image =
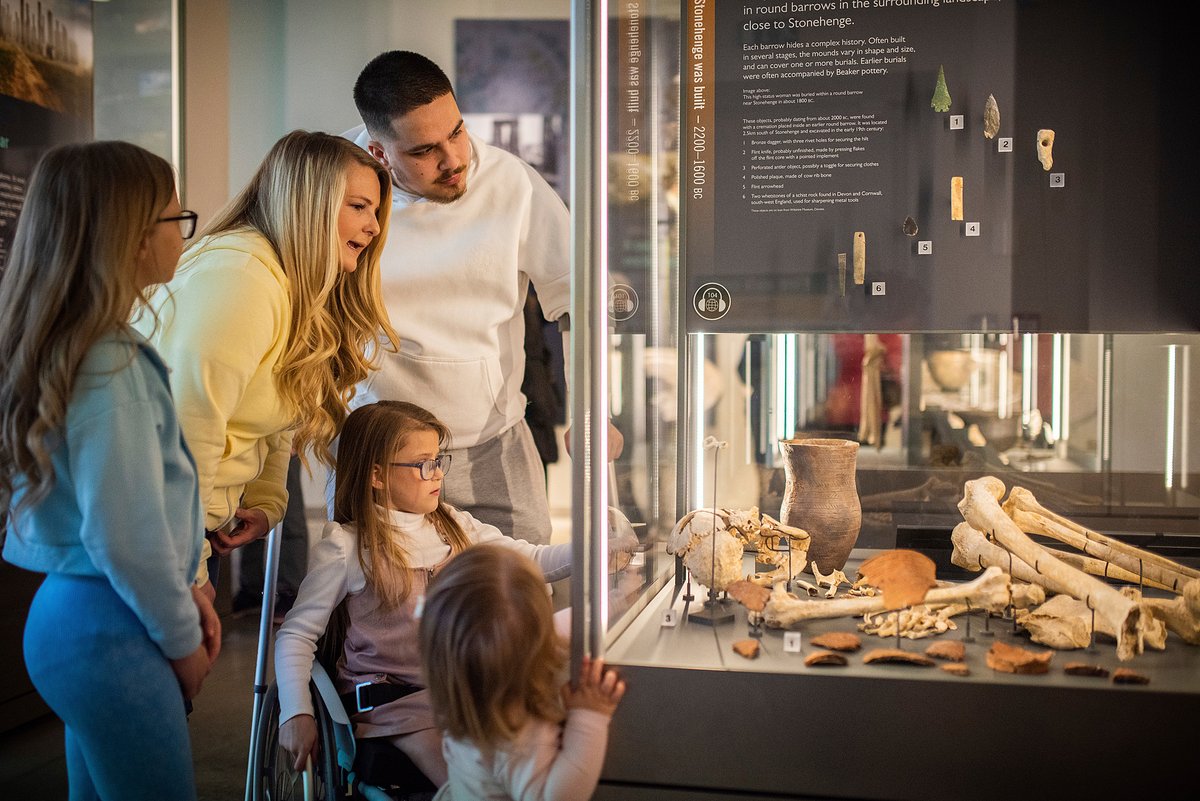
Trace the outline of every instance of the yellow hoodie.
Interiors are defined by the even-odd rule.
[[[291,313],[287,278],[270,243],[256,231],[247,229],[203,238],[185,252],[174,279],[156,290],[150,302],[155,315],[143,313],[134,325],[151,341],[171,370],[170,382],[182,430],[196,462],[206,530],[215,530],[230,522],[238,506],[263,509],[272,527],[282,519],[287,503],[286,479],[294,418],[278,391],[275,373],[286,349]],[[208,579],[204,561],[211,552],[206,541],[196,582],[202,583]]]

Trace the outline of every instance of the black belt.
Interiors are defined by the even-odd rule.
[[[349,714],[365,712],[420,691],[426,688],[405,682],[363,682],[355,686],[353,691],[345,693],[340,696],[343,705]]]

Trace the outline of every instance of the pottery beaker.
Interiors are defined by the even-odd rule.
[[[807,530],[811,537],[808,553],[809,565],[816,564],[823,573],[843,568],[860,533],[862,514],[856,486],[856,460],[859,443],[850,440],[830,438],[780,440],[779,447],[784,459],[786,483],[780,514],[782,523]]]

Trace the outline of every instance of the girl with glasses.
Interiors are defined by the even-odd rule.
[[[10,261],[0,276],[0,467],[0,514],[7,509],[8,525],[3,555],[11,563],[46,575],[29,610],[24,639],[25,664],[37,690],[63,722],[71,799],[195,799],[193,771],[184,706],[199,690],[219,649],[220,624],[207,598],[191,588],[205,534],[196,473],[171,397],[166,368],[151,345],[126,323],[131,307],[144,301],[146,287],[171,279],[183,245],[173,173],[168,162],[134,145],[121,142],[97,142],[51,149],[35,169],[16,229]]]
[[[150,303],[153,312],[134,321],[167,360],[185,434],[196,460],[208,534],[205,555],[224,554],[262,536],[283,518],[287,504],[286,477],[292,451],[304,459],[310,449],[322,463],[333,466],[329,445],[346,415],[346,404],[356,383],[366,379],[372,363],[365,353],[378,342],[398,344],[380,300],[379,254],[386,238],[391,192],[389,174],[368,154],[341,137],[295,130],[275,144],[248,185],[216,218],[185,253],[175,277],[155,292]],[[197,583],[212,593],[208,568],[218,564],[215,556],[198,571]],[[283,577],[284,583],[299,583],[302,575]]]
[[[346,617],[346,638],[335,679],[359,737],[386,737],[407,754],[434,784],[441,785],[448,778],[439,733],[434,723],[428,692],[422,685],[416,620],[428,580],[458,554],[479,543],[492,543],[520,552],[538,563],[544,583],[565,578],[570,572],[570,545],[537,545],[503,536],[498,529],[446,504],[441,493],[449,458],[443,453],[451,434],[431,413],[409,402],[382,401],[358,408],[347,417],[338,442],[333,519],[310,555],[310,570],[277,637],[275,663],[280,704],[280,740],[301,770],[317,739],[308,682],[316,643],[338,607]]]

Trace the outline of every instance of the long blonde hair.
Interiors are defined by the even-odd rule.
[[[272,148],[247,186],[219,213],[202,234],[206,236],[250,228],[265,236],[278,257],[287,278],[292,317],[287,344],[275,378],[284,402],[295,410],[296,430],[292,445],[302,459],[310,446],[323,464],[334,464],[329,445],[345,419],[347,406],[357,383],[365,379],[374,365],[365,353],[384,339],[397,349],[399,343],[381,299],[380,258],[387,236],[391,204],[391,181],[387,172],[372,156],[344,138],[328,134],[296,130],[284,136]],[[376,213],[380,231],[359,257],[359,269],[347,275],[340,267],[338,220],[349,169],[354,164],[366,166],[378,176],[381,197]]]
[[[368,581],[373,585],[384,609],[395,609],[408,597],[411,591],[411,561],[403,544],[397,540],[372,480],[380,476],[385,486],[395,452],[403,447],[414,432],[427,431],[436,432],[441,448],[449,443],[450,433],[447,427],[428,411],[412,403],[384,400],[358,408],[346,418],[338,441],[333,518],[335,522],[355,525],[359,543],[359,560]],[[439,498],[438,505],[428,518],[455,554],[468,548],[471,542],[453,515],[451,508]]]
[[[124,329],[133,303],[146,300],[135,274],[140,246],[176,192],[172,168],[165,160],[131,143],[107,141],[56,147],[45,154],[33,172],[15,232],[10,259],[0,278],[0,415],[0,511],[10,505],[16,484],[23,476],[29,487],[20,504],[32,505],[45,497],[55,481],[50,457],[60,438],[79,365],[88,351],[106,333]]]
[[[531,718],[559,722],[565,717],[559,698],[560,675],[566,660],[565,644],[554,631],[552,603],[546,592],[543,577],[534,562],[518,552],[496,545],[479,545],[456,557],[430,582],[419,627],[421,661],[437,724],[451,737],[469,740],[487,754],[513,739]]]

